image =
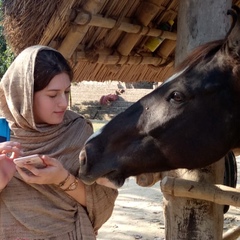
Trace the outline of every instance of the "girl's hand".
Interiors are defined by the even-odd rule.
[[[57,159],[53,158],[48,157],[50,156],[42,155],[44,156],[40,156],[46,165],[46,167],[44,168],[39,169],[34,167],[34,166],[29,164],[25,164],[24,167],[25,168],[30,171],[30,174],[19,167],[17,165],[16,168],[18,172],[21,176],[25,182],[29,183],[42,184],[55,184],[57,185],[67,176],[68,172]]]
[[[13,176],[16,170],[15,164],[13,163],[13,159],[20,156],[21,154],[21,152],[20,147],[21,147],[20,143],[15,142],[11,141],[6,141],[8,142],[4,142],[0,143],[0,190],[1,190],[6,186]]]
[[[35,184],[54,184],[64,191],[70,196],[82,205],[86,207],[86,194],[85,185],[79,180],[69,173],[58,160],[54,158],[50,158],[49,156],[43,155],[44,156],[40,156],[43,160],[46,165],[46,167],[44,168],[38,169],[33,166],[34,165],[27,164],[26,163],[25,168],[29,170],[31,174],[27,173],[17,166],[16,167],[17,170],[22,177],[25,182]],[[76,183],[76,189],[73,190],[75,191],[66,191],[67,187],[69,187],[72,183]],[[58,185],[61,183],[64,187]]]

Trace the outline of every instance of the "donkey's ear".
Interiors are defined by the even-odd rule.
[[[240,8],[236,6],[234,6],[231,8],[233,9],[228,11],[228,15],[229,13],[232,17],[233,18],[232,25],[226,37],[226,41],[224,45],[225,50],[227,50],[231,56],[239,58],[240,50]]]
[[[227,15],[231,15],[232,19],[231,27],[230,28],[226,36],[226,39],[228,37],[235,25],[237,21],[237,11],[232,10],[236,7],[234,6],[233,5],[233,9],[229,9],[227,12]]]

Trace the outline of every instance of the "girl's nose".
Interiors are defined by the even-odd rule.
[[[62,107],[67,107],[68,106],[68,102],[69,102],[68,98],[64,95],[63,97],[62,95],[59,102],[59,106]]]

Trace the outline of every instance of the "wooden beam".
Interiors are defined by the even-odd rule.
[[[71,26],[69,31],[62,42],[59,48],[58,49],[63,55],[65,58],[69,59],[72,55],[75,50],[87,32],[89,27],[88,25],[83,26],[79,26],[78,25],[74,26]],[[104,0],[88,0],[83,7],[84,10],[91,13],[91,14],[95,14],[101,9],[105,2]]]
[[[109,55],[102,54],[90,55],[90,57],[84,52],[77,52],[77,58],[75,58],[79,61],[84,61],[89,62],[106,64],[119,65],[145,65],[150,64],[155,66],[159,66],[160,64],[164,64],[169,60],[159,57],[146,56],[123,56],[119,54]]]
[[[156,15],[159,11],[161,7],[161,2],[156,0],[148,0],[146,1],[142,1],[140,8],[137,14],[136,15],[136,20],[142,24],[143,26],[147,26],[150,22]],[[140,37],[139,35],[130,33],[126,35],[125,36],[119,44],[117,49],[120,54],[125,56],[129,55],[131,51],[135,45],[138,41]]]
[[[223,240],[234,240],[238,239],[238,238],[240,235],[240,226],[237,226],[233,228],[228,230],[228,231],[223,234]]]
[[[212,202],[223,205],[229,205],[237,207],[240,207],[240,190],[223,185],[219,184],[210,184],[206,182],[195,181],[178,178],[172,177],[164,177],[160,184],[162,192],[177,197],[184,197],[197,199],[204,200]]]
[[[128,23],[129,22],[121,22],[117,29],[124,32],[128,33],[132,33],[142,35],[156,37],[161,37],[167,39],[176,40],[176,33],[148,27],[140,25]],[[97,15],[92,15],[88,13],[84,12],[80,12],[77,16],[74,22],[79,25],[85,25],[99,27],[103,28],[112,29],[114,28],[117,22],[116,20],[109,18],[105,18],[101,16]]]

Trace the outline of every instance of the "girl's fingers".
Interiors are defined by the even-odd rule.
[[[9,148],[14,147],[20,148],[21,144],[20,146],[20,143],[11,141],[6,141],[8,142],[4,142],[0,143],[0,151],[3,149],[11,147]]]
[[[24,180],[25,181],[31,183],[30,180],[30,175],[33,176],[33,173],[29,172],[31,171],[27,172],[26,173],[26,169],[25,171],[21,168],[16,165],[16,169],[21,176]]]
[[[21,176],[24,180],[25,182],[32,183],[37,183],[38,185],[39,177],[40,177],[39,173],[40,173],[38,169],[37,169],[32,166],[28,165],[24,166],[25,169],[23,169],[19,167],[16,164],[16,169]]]
[[[12,146],[5,146],[4,148],[0,149],[0,152],[5,153],[11,152],[13,148]]]
[[[46,165],[52,166],[56,166],[59,162],[54,158],[48,157],[50,156],[42,155],[41,157]]]
[[[0,154],[0,161],[3,160],[7,159],[6,158],[6,155],[4,154]]]
[[[13,142],[9,141],[10,142],[6,142],[0,143],[0,154],[5,154],[5,157],[9,159],[15,158],[21,155],[22,153],[20,149],[20,143],[17,142]]]

